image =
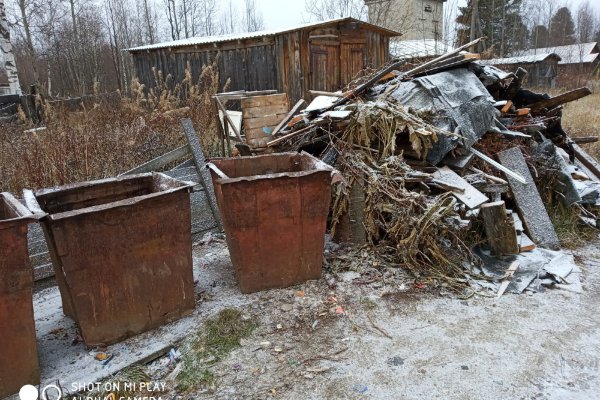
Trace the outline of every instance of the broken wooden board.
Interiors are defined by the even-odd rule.
[[[591,94],[591,90],[586,87],[582,88],[579,88],[552,98],[539,101],[528,106],[530,107],[532,112],[539,112],[545,109],[550,110],[563,104],[574,101],[587,96]]]
[[[587,169],[594,174],[596,178],[600,178],[600,163],[583,150],[580,146],[576,144],[572,144],[572,148],[575,156],[577,160],[583,164]]]
[[[481,205],[480,212],[484,222],[484,226],[489,245],[494,255],[511,255],[519,253],[519,247],[517,241],[517,236],[512,219],[507,216],[504,200],[499,202],[489,203]]]
[[[433,176],[438,181],[448,184],[449,186],[458,187],[464,190],[463,193],[456,191],[451,192],[457,199],[466,205],[470,210],[479,207],[480,205],[489,201],[488,197],[483,194],[476,189],[465,180],[449,168],[450,167],[445,166],[434,173]]]
[[[520,265],[518,261],[514,261],[507,270],[505,274],[505,278],[501,284],[501,285],[497,294],[498,298],[502,296],[510,284],[513,276]]]
[[[531,238],[536,244],[553,249],[560,249],[560,242],[554,228],[546,209],[539,194],[523,155],[520,148],[516,147],[501,152],[498,154],[501,164],[505,167],[517,173],[525,178],[526,184],[520,182],[510,175],[506,174],[510,186],[520,215]]]
[[[519,246],[519,250],[521,253],[535,250],[537,246],[536,247],[535,243],[523,232],[517,235],[517,241]]]

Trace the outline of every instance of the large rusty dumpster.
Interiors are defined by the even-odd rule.
[[[320,278],[322,269],[324,242],[330,199],[333,168],[306,153],[284,153],[280,154],[211,160],[210,167],[218,204],[222,217],[228,245],[240,288],[244,294],[266,289],[286,287],[309,280]]]
[[[28,224],[35,221],[36,217],[11,195],[7,193],[0,193],[0,341],[2,345],[0,351],[0,399],[16,393],[22,386],[28,384],[39,384],[40,378],[32,298],[33,278],[33,271],[30,264],[27,243],[27,236]]]
[[[64,313],[77,321],[86,345],[109,344],[167,323],[190,313],[195,306],[191,241],[191,217],[189,192],[194,183],[177,181],[162,174],[155,173],[129,176],[82,183],[51,189],[42,190],[26,196],[29,209],[41,209],[49,214],[42,221],[62,299]]]

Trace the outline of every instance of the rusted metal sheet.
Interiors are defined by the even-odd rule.
[[[36,217],[16,200],[13,196],[7,193],[0,193],[0,336],[2,345],[0,352],[0,399],[15,394],[24,384],[39,384],[40,376],[32,298],[33,276],[33,271],[30,264],[27,245],[27,236],[28,224],[35,221]]]
[[[244,294],[271,288],[286,287],[309,280],[320,278],[322,268],[325,230],[329,207],[333,169],[319,160],[305,153],[282,153],[282,154],[212,160],[210,166],[218,204],[222,215],[231,258],[236,270],[239,286]]]
[[[191,218],[189,190],[195,183],[177,181],[162,174],[155,173],[128,176],[84,183],[36,192],[33,207],[37,206],[50,214],[42,220],[62,298],[64,313],[78,322],[84,342],[89,345],[109,344],[167,323],[190,313],[195,305],[194,296],[191,245]]]

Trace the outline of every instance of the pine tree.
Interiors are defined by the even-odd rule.
[[[549,39],[549,32],[545,25],[537,25],[532,28],[531,37],[531,48],[541,48],[548,47]]]
[[[512,52],[525,48],[529,34],[528,30],[522,19],[521,12],[521,8],[523,0],[479,0],[478,12],[481,31],[480,34],[487,37],[486,44],[487,46],[495,56],[502,57]],[[471,26],[471,18],[474,0],[468,0],[466,7],[459,7],[459,13],[456,21],[460,24],[457,36],[457,40],[459,45],[467,43],[470,36]]]
[[[552,18],[550,24],[550,30],[549,46],[557,46],[568,45],[576,43],[575,32],[575,26],[571,12],[568,7],[560,7]]]

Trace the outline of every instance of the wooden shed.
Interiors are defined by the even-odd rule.
[[[217,58],[222,88],[228,78],[232,80],[227,90],[265,90],[274,89],[288,94],[291,102],[308,97],[308,90],[335,91],[343,87],[355,77],[358,72],[366,67],[379,67],[389,60],[389,38],[401,35],[396,32],[352,18],[344,18],[307,24],[279,31],[266,31],[229,35],[192,38],[143,46],[127,49],[132,54],[138,79],[148,88],[155,85],[154,67],[165,76],[171,74],[174,83],[183,81],[186,66],[190,63],[195,79],[203,65],[211,62]]]

